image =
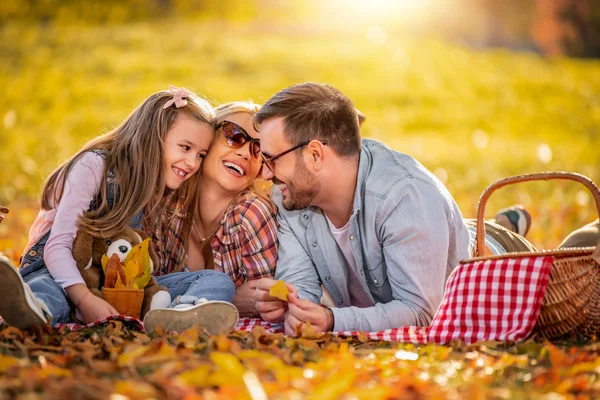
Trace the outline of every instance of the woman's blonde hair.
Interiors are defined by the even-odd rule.
[[[251,102],[237,101],[219,105],[215,109],[215,126],[223,122],[230,115],[237,113],[248,113],[253,117],[257,114],[261,107],[261,105]],[[248,190],[264,198],[269,199],[268,191],[270,187],[269,183],[260,178],[260,169],[257,177],[248,188]]]
[[[101,183],[95,201],[98,208],[83,213],[79,220],[79,228],[93,235],[107,237],[117,234],[128,225],[133,217],[144,209],[144,225],[152,224],[160,218],[166,207],[173,211],[169,218],[188,214],[187,209],[195,200],[198,174],[187,180],[169,196],[164,197],[165,192],[163,151],[165,137],[179,114],[183,113],[201,122],[214,126],[214,111],[208,102],[190,93],[185,98],[188,104],[178,108],[174,105],[163,108],[166,102],[173,99],[173,93],[166,91],[159,91],[149,97],[129,115],[121,125],[109,132],[91,140],[77,153],[53,172],[46,181],[42,194],[41,205],[43,209],[48,210],[62,198],[65,178],[69,173],[76,161],[85,153],[92,150],[102,151],[105,156],[104,178]],[[114,200],[111,208],[107,197],[109,172],[114,173]],[[183,234],[185,239],[191,225],[191,215],[187,215],[184,222]]]

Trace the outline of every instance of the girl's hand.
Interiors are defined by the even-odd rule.
[[[78,308],[82,315],[86,323],[90,323],[106,318],[110,316],[119,314],[117,310],[104,300],[90,293],[81,298]]]

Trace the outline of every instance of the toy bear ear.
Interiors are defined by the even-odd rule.
[[[139,237],[139,241],[140,243],[145,239],[149,237],[148,234],[144,231],[140,229],[134,229],[136,228],[132,229],[138,236]]]

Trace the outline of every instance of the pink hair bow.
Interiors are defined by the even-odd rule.
[[[163,106],[163,110],[167,108],[174,104],[176,108],[180,108],[186,106],[189,102],[184,98],[188,97],[192,97],[192,93],[183,87],[181,88],[175,87],[177,86],[170,85],[169,91],[173,96],[172,100],[168,100]]]

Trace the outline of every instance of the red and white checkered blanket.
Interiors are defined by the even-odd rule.
[[[483,340],[516,341],[524,340],[532,331],[539,314],[552,267],[553,257],[538,256],[524,258],[481,261],[466,263],[455,269],[448,279],[443,300],[429,327],[406,326],[382,331],[365,333],[368,339],[421,344],[431,343],[444,344],[458,338],[468,344]],[[242,330],[251,330],[256,326],[261,326],[269,333],[282,332],[276,327],[265,321],[254,319],[240,319],[236,328]],[[336,332],[341,336],[357,336],[359,332]]]
[[[368,339],[396,342],[409,342],[419,344],[433,343],[444,344],[458,338],[468,344],[483,340],[516,341],[525,340],[532,331],[540,311],[550,274],[553,258],[548,256],[536,256],[523,258],[480,261],[463,264],[454,270],[448,279],[443,300],[429,327],[406,326],[377,332],[368,332],[364,333]],[[237,330],[250,331],[257,326],[263,327],[267,333],[281,333],[280,327],[259,319],[241,318],[236,325]],[[85,325],[89,327],[101,324],[114,319],[125,321],[132,327],[143,330],[143,323],[135,318],[121,316],[117,316]],[[341,336],[357,336],[359,332],[335,332]],[[74,324],[67,324],[69,328],[75,330],[85,326]]]

